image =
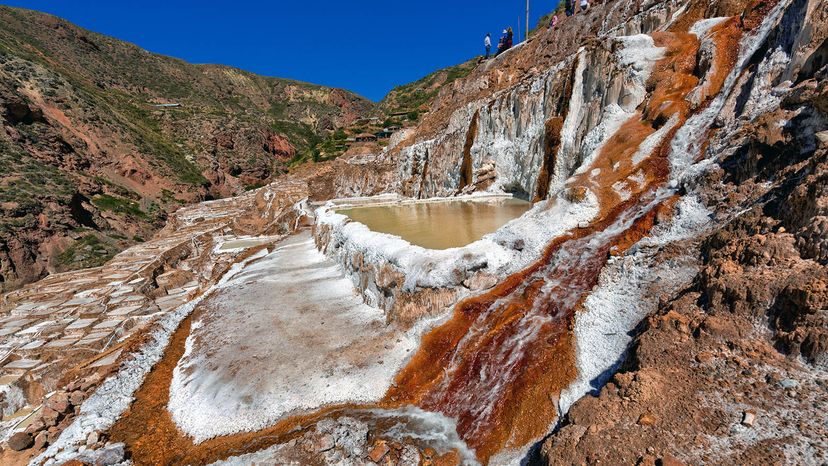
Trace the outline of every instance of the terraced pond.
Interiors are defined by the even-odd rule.
[[[337,209],[337,212],[365,225],[373,231],[399,236],[411,243],[429,249],[446,249],[464,246],[480,239],[485,235],[496,230],[511,220],[520,216],[531,208],[531,203],[516,198],[498,198],[483,200],[457,200],[433,202],[421,202]]]

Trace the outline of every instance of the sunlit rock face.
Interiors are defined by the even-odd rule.
[[[562,184],[645,97],[644,81],[646,70],[631,66],[632,61],[617,54],[630,39],[615,39],[611,36],[631,36],[648,33],[666,24],[683,4],[664,1],[626,19],[619,26],[620,17],[604,17],[601,31],[607,38],[594,40],[552,62],[553,51],[538,57],[538,45],[530,43],[484,65],[469,78],[444,91],[435,101],[435,113],[446,112],[439,107],[457,107],[451,100],[459,94],[459,100],[468,102],[453,110],[442,124],[432,129],[428,120],[392,153],[397,159],[395,188],[404,195],[422,198],[453,195],[476,183],[475,174],[488,165],[495,166],[495,182],[487,185],[486,189],[510,192],[527,199],[541,199],[560,188]],[[496,67],[506,60],[519,62],[537,60],[530,69],[517,76],[507,76]],[[490,88],[481,98],[469,101],[468,98]],[[561,31],[560,41],[566,43],[569,38]],[[556,42],[551,48],[561,48]]]
[[[469,77],[444,90],[435,101],[432,114],[446,116],[442,121],[432,122],[427,115],[424,124],[395,141],[377,160],[393,161],[394,177],[388,188],[407,196],[422,198],[453,195],[478,189],[509,192],[529,200],[543,199],[560,188],[565,180],[605,141],[645,98],[644,79],[647,75],[646,64],[634,64],[634,51],[623,56],[620,51],[641,48],[646,34],[670,23],[685,5],[681,2],[658,2],[635,11],[631,6],[603,17],[599,31],[603,39],[595,39],[578,48],[580,39],[570,37],[575,28],[560,33],[561,37],[544,37],[544,48],[532,43],[509,52],[500,59],[482,65]],[[340,176],[338,194],[372,194],[371,190],[360,189],[366,180],[362,177]],[[658,58],[656,51],[649,60]],[[477,94],[483,98],[469,99]],[[583,21],[574,16],[571,21]]]

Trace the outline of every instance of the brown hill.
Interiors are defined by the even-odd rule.
[[[61,19],[33,11],[0,6],[0,190],[0,290],[10,289],[52,272],[103,264],[115,252],[147,237],[163,224],[168,213],[187,203],[236,194],[267,183],[293,162],[310,159],[324,135],[351,123],[371,109],[372,103],[350,92],[288,80],[264,77],[226,66],[189,64],[177,59],[153,54],[136,46],[79,28]]]

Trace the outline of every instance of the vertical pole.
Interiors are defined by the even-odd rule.
[[[517,20],[517,22],[518,32],[517,38],[518,40],[521,34],[521,24],[522,24],[520,16],[518,14]],[[525,37],[525,34],[524,35]]]
[[[528,33],[530,30],[529,18],[529,14],[530,0],[526,0],[526,25],[525,36],[525,40],[528,40]]]

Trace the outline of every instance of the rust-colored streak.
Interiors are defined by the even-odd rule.
[[[568,114],[569,107],[565,104],[571,100],[574,85],[578,57],[570,68],[569,75],[565,81],[564,88],[557,106],[558,108],[559,116],[554,116],[550,118],[545,122],[544,134],[544,156],[538,177],[536,192],[532,202],[538,202],[547,198],[549,194],[550,182],[554,173],[554,169],[556,162],[558,149],[560,144],[560,134],[565,120]]]
[[[546,121],[544,131],[544,145],[543,150],[544,156],[537,181],[537,187],[533,202],[538,202],[545,199],[548,195],[549,189],[549,185],[555,165],[557,151],[560,144],[560,133],[566,116],[553,117]]]
[[[197,445],[178,429],[166,407],[169,400],[169,389],[174,369],[185,350],[185,343],[191,328],[192,316],[185,319],[173,335],[162,358],[149,374],[141,387],[135,395],[135,400],[130,408],[108,432],[112,441],[125,443],[134,465],[208,464],[231,456],[259,450],[301,436],[305,429],[324,417],[336,416],[338,412],[355,406],[331,406],[307,415],[285,418],[269,428],[256,432],[236,434],[209,440]]]
[[[587,188],[598,196],[601,213],[593,224],[554,241],[538,263],[512,276],[489,293],[465,301],[458,305],[451,319],[425,336],[418,352],[397,378],[386,399],[390,401],[413,403],[427,410],[438,411],[457,419],[459,433],[485,463],[498,451],[523,446],[543,435],[556,415],[555,401],[561,392],[576,376],[571,328],[575,313],[595,285],[610,253],[621,253],[650,232],[659,210],[648,204],[652,198],[649,194],[665,182],[669,174],[668,143],[674,132],[687,119],[690,109],[685,97],[699,83],[694,74],[699,43],[695,35],[684,33],[658,33],[653,35],[655,43],[666,50],[665,57],[656,64],[650,83],[652,91],[638,113],[623,124],[604,146],[589,168],[567,182],[568,189]],[[659,148],[639,163],[633,163],[633,156],[647,137],[670,120],[677,120]]]
[[[512,276],[492,292],[463,302],[458,306],[452,319],[424,337],[419,351],[398,377],[386,400],[416,404],[427,410],[438,411],[457,419],[459,433],[476,452],[481,461],[486,462],[492,455],[505,448],[518,448],[543,435],[556,415],[557,394],[576,377],[571,327],[575,309],[595,285],[612,247],[618,242],[635,242],[649,232],[656,210],[650,209],[632,221],[632,226],[594,248],[589,245],[624,213],[642,207],[629,201],[619,205],[606,219],[555,242],[546,253],[544,259],[528,269]],[[554,283],[550,290],[543,289],[549,282]]]

